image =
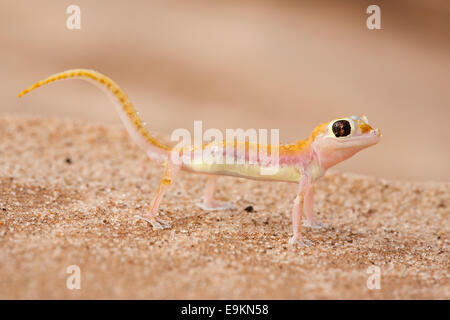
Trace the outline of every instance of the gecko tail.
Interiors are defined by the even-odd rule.
[[[146,128],[124,91],[110,78],[96,71],[85,69],[73,69],[62,72],[53,75],[32,85],[18,94],[19,98],[37,88],[55,81],[67,79],[81,79],[89,81],[102,89],[112,98],[120,117],[129,134],[138,145],[147,152],[148,156],[155,159],[166,160],[170,152],[171,148],[157,140]]]

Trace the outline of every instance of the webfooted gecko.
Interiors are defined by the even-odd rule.
[[[372,128],[366,116],[353,116],[340,118],[321,124],[315,128],[307,139],[297,141],[291,144],[277,145],[262,145],[244,142],[245,155],[233,151],[243,142],[235,141],[216,141],[201,145],[202,150],[208,148],[223,150],[223,155],[234,157],[234,161],[245,156],[245,161],[235,161],[231,163],[222,163],[207,161],[185,161],[183,155],[195,153],[195,146],[185,146],[176,150],[158,140],[148,131],[125,93],[113,80],[98,72],[86,69],[73,69],[56,74],[36,83],[23,91],[18,96],[20,97],[39,87],[58,80],[77,78],[90,81],[102,88],[112,97],[120,117],[130,136],[146,153],[149,157],[164,164],[165,168],[155,195],[150,205],[149,211],[141,217],[152,225],[154,229],[170,228],[170,224],[158,217],[158,209],[164,194],[173,181],[180,170],[196,173],[207,174],[208,178],[202,202],[197,205],[205,210],[218,210],[230,208],[230,204],[223,204],[214,200],[215,179],[217,175],[224,175],[268,181],[282,181],[298,183],[298,188],[292,210],[293,235],[288,242],[302,246],[308,245],[308,241],[303,239],[301,231],[303,212],[306,217],[305,225],[313,227],[320,227],[324,225],[317,221],[313,209],[314,183],[331,167],[349,158],[359,151],[379,142],[381,135],[380,130]],[[267,162],[261,157],[257,156],[254,162],[249,163],[248,153],[250,149],[259,151],[264,148],[278,152],[277,167],[273,174],[263,174],[262,168],[273,165]],[[174,152],[180,156],[176,162],[173,156]]]

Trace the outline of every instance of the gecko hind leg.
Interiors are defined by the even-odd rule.
[[[214,211],[230,209],[234,207],[232,203],[223,203],[219,202],[214,199],[215,184],[216,178],[215,176],[208,176],[204,194],[202,202],[196,203],[197,206],[204,210],[209,211]]]
[[[158,210],[162,199],[166,191],[179,170],[179,168],[171,164],[167,164],[162,178],[160,181],[156,194],[153,199],[151,203],[149,212],[142,216],[138,215],[134,216],[147,222],[152,226],[154,230],[159,230],[172,228],[171,227],[170,223],[158,217]]]

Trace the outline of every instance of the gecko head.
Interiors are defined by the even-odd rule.
[[[378,143],[381,138],[381,133],[379,129],[375,129],[370,125],[366,116],[350,116],[352,117],[339,118],[331,121],[320,126],[321,128],[314,138],[313,145],[314,150],[318,153],[322,164],[326,169],[352,156],[357,152],[374,144]]]

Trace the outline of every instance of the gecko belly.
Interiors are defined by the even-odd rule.
[[[294,167],[288,166],[281,166],[277,168],[270,168],[270,170],[262,168],[261,166],[249,164],[223,164],[199,162],[193,162],[189,164],[184,164],[184,169],[190,171],[207,174],[225,175],[245,178],[249,179],[294,182],[299,182],[301,179],[301,174],[299,170]]]

